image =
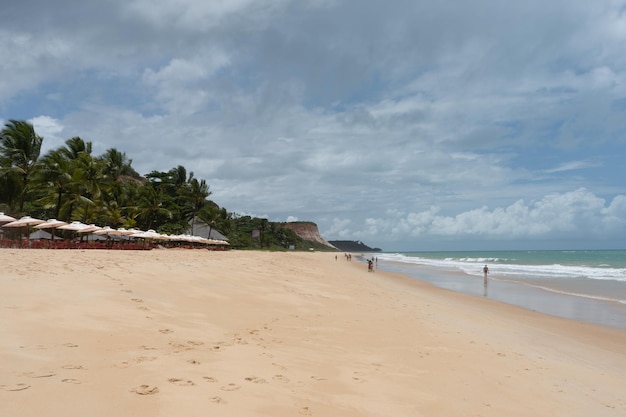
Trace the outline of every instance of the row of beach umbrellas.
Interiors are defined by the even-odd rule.
[[[141,238],[151,240],[172,241],[176,241],[216,245],[228,245],[228,242],[221,240],[209,239],[197,236],[189,235],[168,235],[159,233],[151,229],[146,231],[135,229],[126,229],[122,228],[114,229],[108,226],[102,227],[91,224],[88,225],[78,221],[74,221],[70,223],[54,219],[44,220],[34,218],[27,216],[17,219],[0,212],[0,224],[3,223],[2,227],[16,228],[24,227],[27,231],[31,226],[37,229],[51,229],[52,239],[54,239],[54,229],[73,231],[80,234],[94,233],[93,234],[110,236],[132,238]]]

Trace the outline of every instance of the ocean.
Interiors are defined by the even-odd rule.
[[[626,329],[626,250],[620,250],[575,250],[555,250],[545,251],[528,250],[520,251],[416,252],[367,254],[368,258],[377,257],[379,269],[400,273],[451,290],[488,298],[544,313],[571,319]],[[484,287],[483,268],[486,264],[489,268],[488,283]]]

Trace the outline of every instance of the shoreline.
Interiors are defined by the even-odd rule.
[[[626,414],[626,331],[546,315],[489,299],[483,299],[439,288],[398,273],[379,271],[368,274],[366,264],[335,259],[335,253],[180,250],[127,251],[1,250],[0,256],[3,272],[0,276],[0,330],[4,336],[0,341],[0,415],[28,417],[51,415],[104,417],[141,415],[164,416],[314,416],[375,417],[386,415],[550,417],[554,415],[616,417]]]
[[[569,282],[558,285],[554,281],[550,282],[550,286],[546,285],[546,280],[534,279],[524,282],[490,275],[486,294],[482,277],[468,275],[460,271],[446,270],[430,266],[414,264],[410,265],[393,261],[380,261],[379,270],[402,274],[410,278],[426,282],[438,287],[481,298],[490,299],[524,308],[530,311],[535,311],[554,316],[572,320],[591,323],[626,330],[626,304],[606,296],[603,292],[591,291],[580,293],[575,293],[577,282]],[[615,283],[619,288],[626,287],[625,283]],[[594,283],[583,283],[588,287]],[[601,283],[608,287],[612,283]]]

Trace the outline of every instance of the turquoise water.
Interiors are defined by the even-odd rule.
[[[378,259],[378,268],[407,275],[450,290],[491,298],[530,309],[567,318],[626,328],[626,250],[600,251],[528,251],[415,252],[387,253],[374,254]],[[488,285],[484,287],[483,268],[487,264],[489,268]]]
[[[488,252],[412,252],[379,254],[378,258],[399,262],[426,265],[443,268],[456,269],[470,275],[482,276],[482,266],[488,265],[492,273],[504,277],[551,278],[558,279],[577,278],[599,280],[610,280],[626,282],[626,251],[490,251]]]

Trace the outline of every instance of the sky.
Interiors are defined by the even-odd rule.
[[[495,0],[342,0],[23,0],[2,5],[0,16],[0,121],[29,120],[44,139],[42,154],[77,136],[92,143],[96,156],[113,147],[127,154],[137,172],[166,171],[180,165],[209,184],[213,201],[231,212],[282,221],[312,221],[326,240],[357,240],[384,250],[626,249],[626,0],[526,0],[518,2]]]

